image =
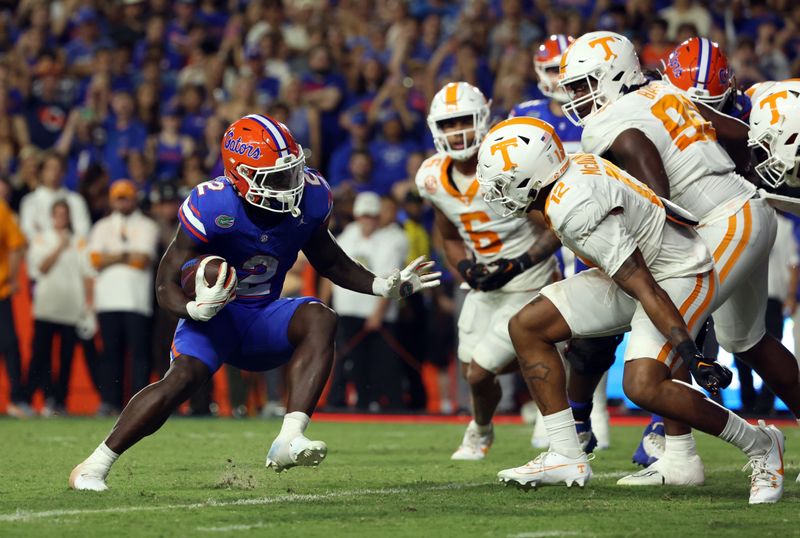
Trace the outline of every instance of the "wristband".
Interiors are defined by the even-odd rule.
[[[676,346],[676,351],[679,355],[687,364],[697,356],[701,355],[694,341],[688,340],[681,343]]]
[[[466,258],[457,263],[457,269],[461,275],[466,281],[467,277],[467,272],[474,264],[470,259]]]
[[[526,252],[514,259],[519,263],[520,273],[524,271],[533,266],[533,261],[529,253],[530,252]]]

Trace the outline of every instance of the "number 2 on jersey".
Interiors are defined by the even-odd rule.
[[[271,290],[271,285],[270,280],[276,274],[278,266],[278,260],[272,256],[264,255],[257,255],[250,258],[243,263],[242,268],[249,275],[239,280],[237,288],[237,295],[240,297],[254,297],[268,295]]]
[[[685,98],[671,94],[666,94],[657,101],[651,108],[653,115],[662,122],[676,146],[682,151],[691,144],[698,141],[716,141],[716,133],[711,123],[706,121],[692,102]]]
[[[473,227],[474,222],[482,223],[489,222],[491,219],[488,213],[481,211],[465,213],[460,215],[460,219],[467,233],[472,241],[475,251],[483,255],[495,254],[501,250],[503,245],[501,240],[498,234],[492,231],[475,231]]]

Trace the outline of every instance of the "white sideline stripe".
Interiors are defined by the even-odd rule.
[[[526,532],[522,532],[515,534],[509,534],[507,538],[548,538],[552,536],[593,536],[595,534],[575,531],[557,531],[546,531]]]
[[[263,522],[261,522],[254,524],[243,524],[233,525],[214,527],[197,527],[196,530],[203,532],[227,532],[243,530],[250,530],[256,528],[260,528],[265,526]]]
[[[441,491],[465,489],[497,484],[495,482],[484,482],[480,483],[456,484],[448,484],[418,488],[400,487],[394,488],[346,490],[321,494],[298,494],[236,500],[232,501],[218,501],[211,499],[203,503],[195,503],[152,506],[138,506],[116,507],[101,509],[65,509],[34,512],[19,510],[14,513],[0,515],[0,522],[17,522],[66,516],[94,514],[113,514],[137,512],[164,511],[192,509],[214,508],[232,506],[268,505],[289,502],[314,502],[324,500],[373,495],[393,495],[413,493],[428,491]]]

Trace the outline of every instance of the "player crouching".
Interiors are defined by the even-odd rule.
[[[719,284],[709,250],[688,224],[685,212],[656,196],[647,186],[599,156],[583,153],[567,156],[551,125],[532,118],[515,118],[498,123],[488,134],[478,153],[478,177],[488,202],[504,214],[526,215],[529,210],[540,210],[563,245],[598,267],[545,287],[539,296],[511,319],[509,329],[524,377],[542,412],[552,447],[522,467],[503,470],[498,475],[501,481],[526,487],[562,483],[584,485],[591,477],[590,461],[581,448],[567,399],[564,367],[554,344],[569,338],[615,334],[629,326],[631,333],[625,356],[623,384],[626,395],[640,407],[718,437],[743,450],[752,466],[750,504],[779,501],[783,490],[783,434],[773,426],[754,427],[688,385],[674,379],[681,368],[687,368],[701,387],[714,392],[729,385],[732,375],[726,368],[702,356],[693,342],[701,323],[713,308]],[[504,142],[503,151],[491,150]]]
[[[180,227],[160,263],[156,280],[159,306],[182,318],[176,330],[171,351],[171,366],[164,378],[140,391],[129,401],[107,439],[70,474],[69,484],[72,489],[106,491],[106,477],[116,458],[137,442],[158,430],[179,405],[206,383],[224,362],[249,371],[264,371],[287,364],[288,408],[280,432],[268,451],[267,466],[279,472],[294,466],[317,466],[328,454],[325,442],[308,440],[304,433],[333,365],[336,313],[314,297],[280,298],[284,278],[302,249],[315,270],[338,285],[362,293],[397,299],[439,284],[439,273],[428,272],[432,263],[420,258],[385,278],[377,276],[346,255],[331,236],[327,226],[332,207],[330,187],[317,172],[306,167],[304,153],[285,126],[266,116],[253,114],[237,120],[225,132],[221,147],[225,176],[198,185],[179,209]],[[212,257],[202,258],[195,274],[195,298],[185,295],[180,278],[183,266],[204,253],[224,258],[214,284],[206,282],[207,266]]]

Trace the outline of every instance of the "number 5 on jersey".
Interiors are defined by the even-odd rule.
[[[491,218],[486,212],[480,211],[465,213],[460,215],[460,220],[471,240],[475,251],[482,255],[490,255],[499,252],[502,248],[503,244],[498,234],[492,231],[476,231],[473,226],[473,222],[483,223],[490,222]]]

